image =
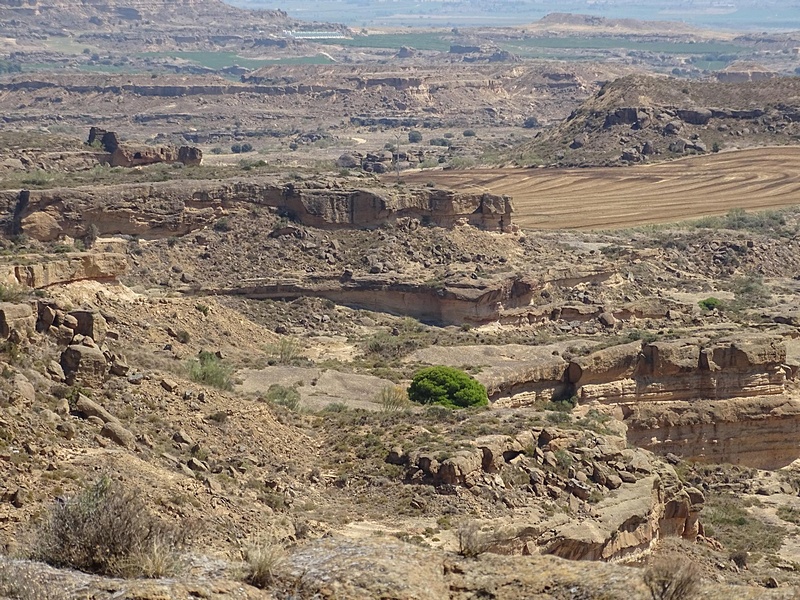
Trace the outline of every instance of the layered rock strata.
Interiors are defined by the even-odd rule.
[[[88,224],[94,224],[100,234],[126,234],[161,237],[183,234],[210,224],[218,217],[221,209],[242,203],[272,207],[306,225],[321,228],[370,228],[405,217],[417,218],[423,222],[449,228],[461,223],[492,231],[509,231],[513,229],[511,199],[506,196],[425,188],[411,189],[401,193],[359,189],[346,189],[336,182],[279,183],[272,181],[229,181],[224,182],[200,181],[167,182],[147,184],[0,192],[0,206],[6,210],[6,226],[16,233],[26,233],[46,242],[63,235],[78,237],[86,235]],[[48,223],[45,234],[40,233],[44,228],[31,226],[43,221]]]
[[[477,376],[485,383],[496,407],[520,406],[536,402],[573,397],[583,405],[605,405],[628,425],[628,439],[632,444],[664,454],[671,453],[693,460],[716,463],[724,462],[769,469],[783,467],[800,457],[800,401],[789,396],[787,384],[796,378],[797,366],[789,363],[784,345],[780,338],[757,333],[715,340],[696,338],[659,342],[633,342],[604,349],[567,361],[558,356],[537,360],[534,365],[525,364],[490,370]]]

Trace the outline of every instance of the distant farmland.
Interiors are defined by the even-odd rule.
[[[761,210],[800,205],[800,148],[796,147],[754,149],[701,156],[648,166],[577,169],[505,169],[426,171],[404,174],[405,181],[425,184],[429,183],[461,190],[472,189],[513,196],[515,209],[515,222],[522,227],[548,229],[610,229],[679,221],[728,213],[730,209]]]

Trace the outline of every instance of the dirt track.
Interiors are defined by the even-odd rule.
[[[647,166],[558,170],[546,169],[497,169],[454,171],[430,171],[410,173],[404,176],[405,180],[420,183],[432,182],[455,189],[475,188],[514,197],[515,221],[520,227],[548,229],[602,229],[621,228],[651,223],[665,223],[725,213],[734,208],[761,210],[800,204],[800,147],[781,147],[756,149],[714,154]]]

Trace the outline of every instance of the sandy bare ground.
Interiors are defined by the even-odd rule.
[[[800,147],[773,147],[712,154],[653,165],[611,168],[563,169],[503,169],[428,171],[409,173],[403,176],[408,182],[437,184],[461,190],[474,189],[513,196],[516,213],[515,222],[523,228],[558,229],[610,229],[657,223],[666,223],[725,213],[732,209],[763,210],[800,204]]]

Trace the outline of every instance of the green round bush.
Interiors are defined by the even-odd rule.
[[[437,404],[452,408],[463,408],[488,405],[487,391],[484,386],[461,370],[444,366],[436,366],[422,369],[415,374],[408,390],[408,396],[410,400],[423,404]]]

